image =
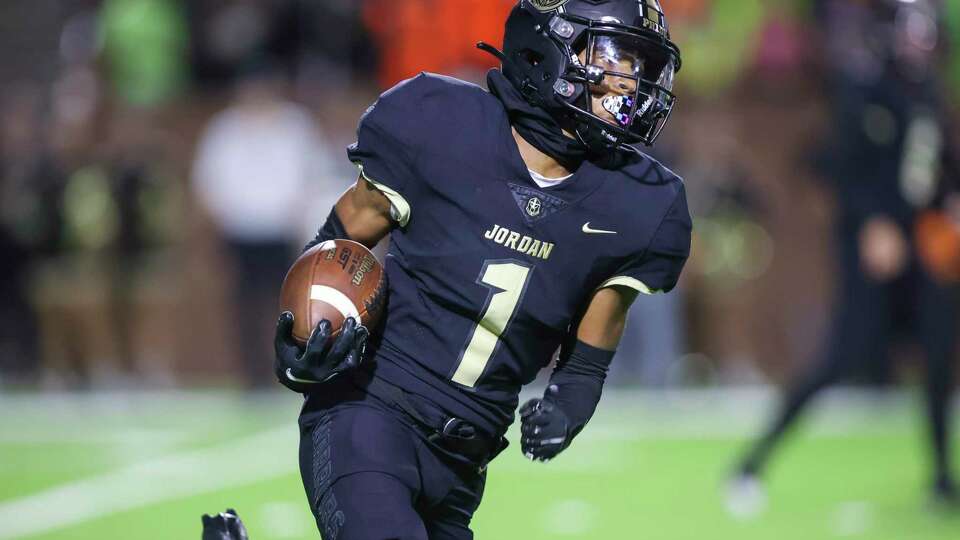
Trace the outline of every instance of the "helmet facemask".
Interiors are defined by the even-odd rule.
[[[674,76],[677,69],[675,56],[661,46],[655,46],[647,38],[626,32],[612,29],[588,29],[574,47],[568,72],[564,79],[572,83],[576,90],[563,103],[573,118],[576,132],[583,142],[599,150],[605,150],[627,144],[653,144],[668,120],[676,99],[672,92]]]

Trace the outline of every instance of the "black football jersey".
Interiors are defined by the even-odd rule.
[[[621,285],[649,294],[674,288],[689,252],[691,225],[682,181],[664,166],[641,153],[618,170],[606,170],[585,162],[572,177],[556,186],[541,188],[533,181],[517,147],[506,112],[499,100],[478,86],[443,76],[422,74],[384,93],[359,121],[358,141],[348,149],[349,158],[360,168],[363,176],[391,200],[398,227],[393,231],[385,264],[390,291],[382,333],[374,340],[375,374],[457,416],[474,422],[493,433],[502,432],[512,421],[520,387],[529,382],[548,364],[598,288]]]

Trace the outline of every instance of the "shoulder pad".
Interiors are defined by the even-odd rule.
[[[411,121],[419,130],[430,133],[429,138],[445,137],[467,125],[474,126],[479,129],[490,124],[491,115],[503,110],[501,103],[480,86],[451,77],[424,72],[399,84],[382,94],[378,103],[398,111],[406,111],[405,117],[412,120],[403,122],[406,130],[411,128]]]
[[[488,94],[485,90],[477,85],[451,77],[422,71],[419,75],[401,82],[383,94],[381,99],[407,99],[436,101],[457,100],[463,100],[470,97],[477,97],[481,98]]]
[[[498,114],[504,114],[502,105],[498,99],[479,86],[451,77],[429,73],[422,73],[395,86],[383,94],[374,107],[388,109],[394,112],[390,127],[405,137],[415,136],[424,144],[446,140],[463,131],[464,126],[471,126],[475,135],[479,132],[490,129],[497,124],[490,120]]]

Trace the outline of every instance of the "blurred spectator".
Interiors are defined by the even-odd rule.
[[[107,308],[116,358],[121,372],[147,379],[166,379],[171,376],[158,361],[147,362],[145,356],[158,344],[148,339],[143,320],[148,319],[151,311],[169,307],[157,305],[159,296],[166,305],[175,300],[171,291],[164,291],[165,280],[155,275],[156,267],[163,269],[163,257],[158,257],[159,251],[178,236],[177,226],[182,218],[179,192],[169,165],[170,148],[155,127],[156,123],[146,111],[141,109],[121,108],[113,112],[109,135],[99,157],[108,183],[116,226],[104,254],[108,275]]]
[[[333,0],[318,3],[307,0],[295,1],[297,9],[287,15],[299,21],[304,37],[306,50],[300,59],[300,75],[330,87],[341,86],[343,80],[365,81],[373,75],[371,68],[377,61],[373,41],[363,22],[363,3],[355,0]]]
[[[743,136],[744,114],[735,105],[728,110],[712,102],[708,105],[688,102],[697,130],[683,134],[683,152],[678,159],[687,186],[691,213],[695,222],[694,241],[683,290],[686,297],[687,356],[678,357],[675,380],[702,383],[749,382],[757,379],[755,371],[760,351],[755,337],[757,327],[771,324],[756,307],[765,301],[758,298],[759,282],[770,270],[775,255],[772,237],[769,194],[760,188],[767,188],[752,173],[748,164],[749,150]]]
[[[46,121],[41,87],[21,82],[13,88],[0,104],[0,110],[4,119],[0,133],[0,261],[0,298],[4,299],[0,304],[0,373],[20,378],[37,376],[39,364],[35,315],[29,303],[29,270],[39,259],[56,253],[61,245],[60,203],[64,180],[63,172],[46,139]]]
[[[354,75],[371,78],[376,59],[372,53],[373,46],[361,20],[362,3],[352,0],[326,0],[322,2],[307,0],[273,0],[269,2],[254,0],[198,0],[186,4],[191,30],[191,58],[194,75],[201,85],[212,87],[222,86],[236,80],[254,58],[268,56],[275,59],[284,74],[309,87],[343,87],[345,82],[354,81]]]
[[[272,337],[279,287],[295,253],[293,247],[307,236],[302,234],[303,222],[321,223],[323,216],[310,212],[338,195],[332,192],[342,184],[330,176],[331,162],[325,141],[307,111],[283,98],[281,85],[274,71],[267,67],[247,77],[239,84],[232,104],[210,121],[197,150],[193,172],[194,189],[200,201],[221,233],[226,246],[231,267],[235,271],[233,319],[247,383],[252,386],[271,385]]]
[[[889,381],[888,359],[890,341],[909,331],[923,347],[927,368],[927,408],[933,452],[933,495],[938,499],[957,500],[949,460],[949,416],[958,316],[957,281],[939,277],[935,268],[919,257],[914,232],[918,219],[928,211],[947,210],[959,204],[957,171],[937,75],[938,27],[935,6],[925,1],[886,0],[868,5],[837,1],[826,4],[826,15],[832,72],[833,124],[824,151],[824,174],[833,182],[840,213],[837,225],[839,288],[832,331],[822,360],[793,384],[777,417],[740,467],[741,484],[750,485],[761,471],[772,448],[818,391],[841,378],[866,373],[875,382]],[[945,227],[959,228],[960,223],[946,219]]]
[[[253,0],[227,1],[219,0],[207,0],[188,4],[193,32],[193,61],[196,74],[201,83],[232,81],[252,59],[265,54],[275,13],[266,3]]]
[[[147,333],[144,321],[176,296],[168,290],[161,294],[151,294],[162,289],[168,281],[151,274],[157,262],[157,251],[171,240],[180,221],[176,186],[170,180],[167,145],[158,139],[155,124],[143,110],[118,109],[105,120],[105,136],[93,146],[73,139],[89,140],[92,126],[81,124],[71,125],[69,116],[60,118],[59,130],[68,136],[57,146],[59,159],[69,171],[63,179],[59,204],[49,207],[57,211],[59,250],[37,262],[32,280],[33,301],[40,316],[46,386],[57,388],[104,386],[136,387],[169,380],[169,369],[160,363],[143,361],[158,341],[151,337],[159,328],[154,324]]]
[[[697,0],[683,0],[681,12],[682,17],[672,18],[671,34],[680,45],[683,55],[683,76],[677,78],[685,95],[715,96],[731,86],[737,79],[754,46],[753,36],[759,31],[768,2],[757,0],[710,0],[698,4]],[[673,2],[663,5],[667,12],[673,14]]]
[[[100,32],[110,79],[119,95],[128,103],[143,106],[148,106],[162,103],[177,95],[186,81],[188,36],[186,22],[179,3],[167,0],[105,0],[101,9],[100,20]]]

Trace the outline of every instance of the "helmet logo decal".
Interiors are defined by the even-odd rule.
[[[651,30],[665,36],[670,37],[664,24],[663,15],[663,10],[658,0],[640,0],[641,8],[643,19],[642,23],[644,28]]]
[[[559,95],[565,98],[570,98],[575,94],[576,90],[573,84],[563,79],[558,79],[554,86],[554,91]]]
[[[534,6],[538,10],[542,12],[548,12],[556,9],[560,7],[569,2],[569,0],[528,0],[530,4]]]

